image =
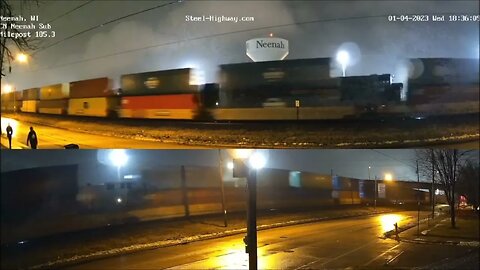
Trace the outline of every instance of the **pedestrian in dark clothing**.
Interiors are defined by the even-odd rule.
[[[33,128],[34,127],[30,127],[30,132],[28,133],[27,142],[27,147],[30,143],[31,148],[33,149],[37,149],[38,140],[37,137],[36,133]]]
[[[12,141],[13,131],[12,127],[10,125],[9,123],[6,129],[7,135],[7,137],[9,141],[9,149],[13,148],[11,146]]]

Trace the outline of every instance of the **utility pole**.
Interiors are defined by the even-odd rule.
[[[181,169],[181,179],[182,195],[182,199],[184,207],[185,215],[186,217],[190,217],[189,202],[188,195],[188,191],[186,183],[186,179],[185,168],[182,164]]]
[[[257,239],[256,216],[256,197],[257,189],[256,191],[257,174],[257,170],[250,168],[248,174],[247,180],[248,190],[248,209],[247,239],[247,251],[249,255],[249,270],[257,270],[258,267],[257,262]]]
[[[376,211],[377,201],[377,196],[378,190],[377,181],[377,177],[375,174],[375,179],[374,184],[375,188],[374,197],[374,207]]]
[[[434,219],[435,205],[435,177],[434,160],[434,153],[432,148],[431,152],[431,156],[432,174],[432,186],[431,190],[432,190],[431,194],[432,212],[432,220]]]
[[[220,178],[221,196],[222,208],[224,219],[224,227],[226,227],[228,226],[227,221],[227,212],[225,204],[225,193],[224,189],[223,172],[223,161],[220,148],[219,150],[218,148],[219,162],[219,170]]]
[[[418,183],[417,188],[417,236],[420,235],[419,227],[420,211],[420,184],[418,164],[418,160],[416,161],[416,165],[417,183]]]

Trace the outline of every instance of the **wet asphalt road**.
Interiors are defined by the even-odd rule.
[[[393,223],[397,222],[401,225],[407,223],[416,221],[416,211],[411,211],[374,216],[335,220],[286,227],[260,231],[258,235],[258,269],[343,269],[348,268],[377,269],[381,268],[388,269],[423,267],[450,258],[456,258],[468,252],[471,248],[460,246],[406,243],[388,239],[383,239],[383,232],[393,229]],[[216,239],[196,242],[188,244],[138,252],[133,254],[98,260],[74,266],[67,269],[163,269],[167,268],[180,269],[248,269],[248,256],[244,251],[242,239],[244,234]]]

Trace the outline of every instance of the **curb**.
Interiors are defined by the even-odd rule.
[[[53,261],[28,267],[26,269],[47,269],[63,267],[73,264],[107,258],[120,255],[129,254],[141,251],[149,250],[173,246],[186,244],[198,241],[206,240],[231,236],[243,233],[246,233],[247,229],[245,227],[240,229],[234,229],[221,232],[184,237],[177,240],[163,240],[145,244],[138,244],[125,247],[108,250],[99,251],[84,255],[77,255],[72,257]],[[388,213],[394,211],[377,211],[379,212],[364,214],[354,214],[335,217],[325,217],[296,220],[256,226],[258,231],[296,225],[305,224],[323,221],[364,216],[371,216],[379,214]]]
[[[399,235],[399,239],[394,238],[395,234],[394,230],[389,231],[384,233],[384,237],[392,239],[397,240],[401,242],[419,244],[441,244],[446,245],[463,246],[476,247],[480,247],[480,241],[463,241],[441,240],[437,240],[429,239],[418,237],[412,239],[410,238],[402,238],[400,235],[403,232],[417,226],[417,223],[409,223],[402,227],[398,227]],[[428,221],[428,218],[425,218],[420,221],[420,223],[424,223]]]

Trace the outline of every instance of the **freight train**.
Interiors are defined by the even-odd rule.
[[[352,118],[365,116],[422,116],[479,113],[479,65],[477,59],[420,58],[408,61],[410,75],[407,84],[406,99],[401,98],[404,85],[400,83],[394,83],[390,74],[342,77],[330,77],[331,58],[316,58],[221,65],[219,75],[219,83],[199,84],[195,70],[188,68],[121,75],[119,89],[112,89],[112,78],[99,78],[34,88],[12,93],[2,94],[2,111],[15,111],[79,116],[162,119],[205,120],[299,120]]]
[[[222,195],[219,181],[224,180],[225,206],[229,213],[245,211],[246,198],[245,179],[233,177],[231,170],[225,169],[221,179],[218,167],[188,166],[165,166],[152,169],[124,170],[120,181],[115,167],[98,164],[94,168],[80,164],[26,169],[2,173],[1,192],[2,240],[22,240],[47,234],[54,230],[72,231],[121,223],[131,220],[146,220],[219,213],[222,209]],[[314,173],[265,168],[258,172],[258,181],[257,206],[259,210],[295,210],[335,208],[347,206],[373,205],[375,197],[379,206],[407,205],[416,206],[418,201],[424,205],[429,204],[431,183],[423,183],[396,181],[389,182],[358,179]],[[374,194],[376,185],[378,192]]]

